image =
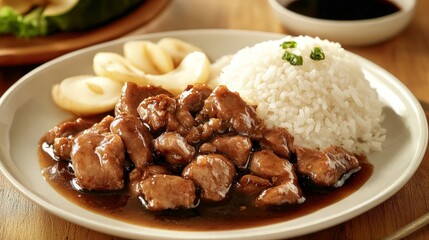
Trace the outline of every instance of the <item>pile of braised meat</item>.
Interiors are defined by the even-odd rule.
[[[350,175],[360,170],[360,163],[356,155],[349,152],[338,146],[333,146],[323,150],[311,149],[295,145],[293,136],[284,128],[266,129],[263,120],[257,117],[255,109],[244,102],[237,93],[231,92],[224,86],[219,86],[213,90],[204,85],[189,86],[183,93],[175,97],[163,89],[151,86],[141,86],[131,83],[125,83],[113,116],[107,115],[100,121],[82,118],[60,124],[47,132],[46,141],[53,149],[58,161],[71,161],[75,177],[74,181],[76,190],[92,192],[121,191],[133,197],[138,197],[146,208],[153,211],[196,208],[200,202],[218,202],[227,201],[231,189],[251,198],[255,207],[275,207],[304,203],[303,187],[331,188],[340,187]]]

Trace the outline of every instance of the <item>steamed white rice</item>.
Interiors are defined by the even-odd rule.
[[[226,85],[230,90],[238,92],[242,98],[250,104],[256,105],[257,114],[264,119],[268,127],[286,127],[295,137],[295,143],[304,146],[310,147],[323,148],[333,144],[342,146],[349,151],[366,153],[381,150],[386,131],[380,125],[383,118],[382,111],[383,104],[379,100],[376,92],[365,78],[357,61],[337,43],[305,36],[294,37],[288,36],[283,39],[263,42],[241,50],[232,56],[230,63],[223,68],[218,80],[220,84]],[[282,58],[284,51],[279,45],[285,41],[297,41],[297,47],[288,51],[303,57],[303,66],[293,66]],[[315,47],[320,47],[325,52],[325,59],[320,61],[313,60],[309,57],[311,50]]]

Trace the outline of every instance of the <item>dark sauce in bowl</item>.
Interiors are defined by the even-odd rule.
[[[389,15],[401,10],[395,3],[387,0],[297,0],[285,5],[286,8],[294,12],[310,17],[329,20],[360,20],[376,18]]]
[[[45,139],[41,139],[38,150],[39,160],[43,175],[47,182],[58,192],[70,201],[90,211],[121,221],[141,226],[175,230],[200,231],[241,229],[277,223],[294,219],[311,213],[340,201],[360,189],[373,173],[373,166],[365,159],[360,159],[362,169],[350,177],[342,187],[328,190],[303,190],[306,201],[301,205],[271,209],[252,207],[251,199],[239,194],[232,188],[229,198],[220,204],[214,204],[200,203],[197,208],[186,210],[176,210],[157,212],[146,211],[138,198],[131,198],[127,189],[116,192],[99,192],[95,193],[78,191],[73,187],[74,173],[70,162],[57,159],[53,155],[51,146],[45,143]]]

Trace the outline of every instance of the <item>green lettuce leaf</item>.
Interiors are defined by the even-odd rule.
[[[19,14],[11,7],[6,6],[1,8],[0,9],[0,34],[12,34],[19,37],[24,38],[29,38],[39,36],[44,36],[48,34],[48,29],[47,22],[45,18],[42,14],[44,9],[41,7],[37,7],[27,14],[23,16]]]
[[[46,18],[42,15],[44,8],[42,7],[37,7],[29,13],[22,17],[20,23],[18,32],[15,34],[19,37],[22,37],[27,38],[39,36],[44,36],[48,34],[48,28]]]
[[[12,8],[8,6],[7,6],[0,8],[0,34],[7,34],[16,32],[18,28],[20,15]]]

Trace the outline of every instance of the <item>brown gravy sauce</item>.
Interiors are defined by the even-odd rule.
[[[365,160],[362,164],[362,169],[347,180],[341,188],[316,192],[303,189],[306,200],[302,205],[284,208],[265,209],[241,207],[251,200],[235,194],[232,188],[230,199],[221,204],[211,205],[202,203],[195,209],[187,210],[156,212],[151,212],[144,209],[139,199],[129,198],[126,190],[114,193],[86,193],[77,191],[72,187],[73,171],[69,162],[56,160],[53,156],[51,147],[46,144],[43,137],[38,148],[39,161],[43,175],[48,183],[57,191],[72,202],[90,211],[121,221],[143,226],[167,229],[200,231],[213,230],[224,230],[239,229],[271,224],[290,220],[316,211],[343,199],[363,186],[373,172],[373,166]]]

